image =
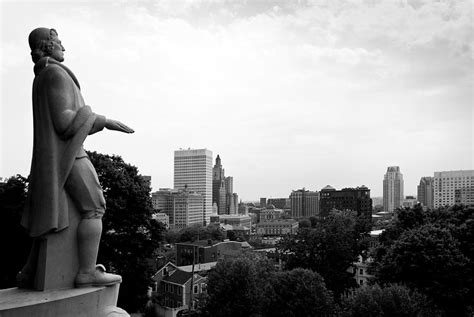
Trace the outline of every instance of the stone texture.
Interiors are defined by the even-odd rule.
[[[107,287],[76,288],[61,290],[47,290],[41,292],[30,290],[15,288],[0,290],[0,317],[25,317],[74,316],[99,316],[97,317],[105,316],[109,317],[116,316],[129,316],[125,311],[115,306],[118,296],[119,288],[119,284]]]

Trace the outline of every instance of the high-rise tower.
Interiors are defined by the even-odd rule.
[[[185,150],[178,150],[174,152],[174,189],[187,189],[202,195],[204,199],[204,225],[209,224],[212,211],[212,178],[213,174],[212,169],[212,152],[206,149],[189,149]]]
[[[428,208],[431,209],[433,208],[434,196],[434,186],[433,177],[423,177],[420,179],[420,183],[417,188],[417,199],[419,203]]]
[[[384,176],[383,185],[383,203],[384,211],[392,212],[401,206],[403,201],[404,195],[404,186],[403,175],[400,171],[400,168],[397,166],[392,166],[387,168],[387,172]]]
[[[226,198],[225,175],[225,171],[222,166],[220,157],[221,156],[217,155],[216,162],[213,168],[212,191],[212,202],[217,204],[217,208],[218,214],[226,214]]]

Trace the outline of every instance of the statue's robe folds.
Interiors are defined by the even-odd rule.
[[[28,197],[22,219],[22,224],[33,238],[47,233],[60,231],[68,227],[68,201],[65,186],[66,181],[76,158],[87,156],[84,151],[82,145],[88,134],[92,134],[103,129],[106,121],[105,117],[93,113],[90,107],[85,105],[80,90],[79,84],[73,73],[66,67],[50,57],[45,57],[36,63],[34,68],[35,78],[33,84],[33,107],[34,137],[33,152],[29,182]]]

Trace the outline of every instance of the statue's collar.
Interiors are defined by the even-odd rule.
[[[35,64],[34,68],[34,72],[35,76],[38,76],[42,70],[43,70],[47,67],[52,64],[57,65],[62,68],[68,73],[75,83],[80,90],[80,86],[79,83],[77,79],[70,69],[68,68],[64,65],[54,59],[54,58],[48,56],[42,58]]]

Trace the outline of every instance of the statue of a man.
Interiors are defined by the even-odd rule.
[[[105,128],[128,133],[134,132],[131,128],[119,122],[94,113],[84,102],[77,79],[70,69],[61,64],[64,60],[63,54],[65,50],[55,29],[37,28],[30,33],[29,38],[32,59],[34,63],[33,101],[34,141],[27,203],[22,220],[22,224],[32,237],[36,238],[27,263],[17,277],[19,286],[30,286],[33,278],[38,245],[37,240],[46,234],[60,231],[68,227],[68,197],[73,202],[81,217],[77,230],[79,270],[75,279],[76,287],[111,285],[122,281],[119,275],[106,273],[103,265],[96,265],[98,251],[102,228],[102,217],[105,211],[105,199],[95,170],[83,148],[83,143],[87,135],[101,131]]]

